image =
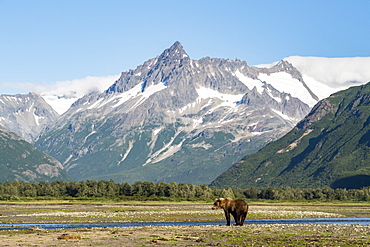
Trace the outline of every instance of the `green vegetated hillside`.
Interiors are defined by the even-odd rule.
[[[70,181],[71,179],[69,175],[65,171],[60,163],[52,157],[37,150],[30,144],[22,139],[21,137],[16,134],[5,129],[0,124],[0,182],[12,181],[16,180],[20,181],[33,182],[45,181],[46,182],[59,180]]]
[[[241,188],[256,187],[260,188],[289,186],[296,188],[317,188],[327,186],[334,188],[359,188],[370,185],[370,83],[362,86],[354,87],[338,92],[319,102],[305,118],[291,131],[280,139],[269,144],[256,153],[248,155],[214,180],[211,185],[222,188],[229,187],[237,187]]]

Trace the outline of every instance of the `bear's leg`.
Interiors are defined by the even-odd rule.
[[[226,211],[224,211],[225,213],[226,220],[227,222],[227,226],[230,226],[230,213]]]
[[[241,218],[240,223],[241,227],[244,223],[245,219],[247,215],[247,213],[245,212],[241,214]]]
[[[240,218],[238,212],[232,212],[232,214],[234,218],[236,225],[239,225],[240,221]]]
[[[238,216],[239,220],[238,222],[240,227],[241,226],[243,225],[243,214],[241,211]]]

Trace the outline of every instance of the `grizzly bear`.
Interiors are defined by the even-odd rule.
[[[230,198],[218,198],[220,199],[216,199],[212,207],[213,210],[222,208],[224,211],[227,223],[227,226],[230,226],[230,214],[234,217],[236,225],[241,226],[242,226],[244,222],[248,212],[249,207],[247,203],[244,201],[240,199],[234,200]]]

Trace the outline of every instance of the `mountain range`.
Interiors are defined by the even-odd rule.
[[[237,187],[242,188],[257,187],[261,188],[290,186],[296,188],[320,188],[324,187],[358,189],[370,185],[370,83],[362,86],[352,87],[334,94],[318,103],[306,117],[301,121],[287,134],[278,140],[270,143],[256,153],[248,155],[234,165],[212,182],[211,186],[222,187]]]
[[[76,101],[35,143],[36,147],[61,161],[70,175],[76,179],[110,179],[132,182],[139,180],[192,183],[198,184],[211,182],[215,177],[248,153],[255,152],[267,143],[279,137],[288,131],[309,112],[309,105],[288,93],[278,91],[270,84],[257,77],[262,76],[269,77],[274,76],[289,77],[291,83],[296,82],[304,87],[303,82],[299,81],[299,72],[286,61],[282,61],[271,68],[267,69],[249,67],[245,61],[209,58],[192,61],[178,41],[177,42],[157,57],[149,60],[135,69],[122,73],[119,79],[103,93],[87,95]],[[315,97],[311,93],[307,92],[306,97]]]
[[[204,183],[208,184],[223,172],[246,155],[257,151],[270,142],[279,138],[291,130],[310,110],[318,101],[341,89],[354,85],[363,84],[369,70],[352,68],[354,64],[370,65],[370,58],[352,58],[350,64],[336,74],[329,64],[341,67],[348,63],[347,59],[336,59],[289,57],[271,65],[257,66],[249,66],[245,61],[204,57],[199,60],[192,60],[179,42],[175,42],[171,47],[158,56],[145,62],[134,69],[122,73],[119,78],[104,91],[92,90],[89,94],[77,99],[61,116],[43,106],[49,114],[40,115],[41,103],[35,103],[33,108],[25,108],[17,113],[17,107],[10,109],[6,107],[9,101],[4,101],[4,108],[0,116],[12,131],[16,132],[29,140],[40,150],[59,160],[70,176],[76,180],[108,180],[112,178],[117,181],[133,182],[137,181],[178,182],[199,184]],[[49,96],[44,91],[43,96],[50,104],[54,105],[67,98],[71,101],[76,93],[71,91],[70,96],[64,88],[62,95]],[[44,125],[33,124],[31,128],[18,122],[40,123],[41,119],[45,121]],[[321,69],[326,66],[328,76],[324,77]],[[317,63],[326,64],[317,68]],[[21,105],[22,100],[14,100]],[[24,106],[31,106],[31,101]],[[4,96],[9,100],[11,96]],[[20,95],[12,97],[24,97]]]

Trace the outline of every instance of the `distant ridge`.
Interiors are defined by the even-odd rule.
[[[21,137],[14,133],[7,130],[0,125],[0,182],[3,183],[7,181],[16,181],[14,180],[29,182],[38,182],[43,181],[47,182],[60,180],[67,181],[71,181],[71,177],[66,172],[58,161],[48,155],[37,150],[30,144],[22,139]]]

